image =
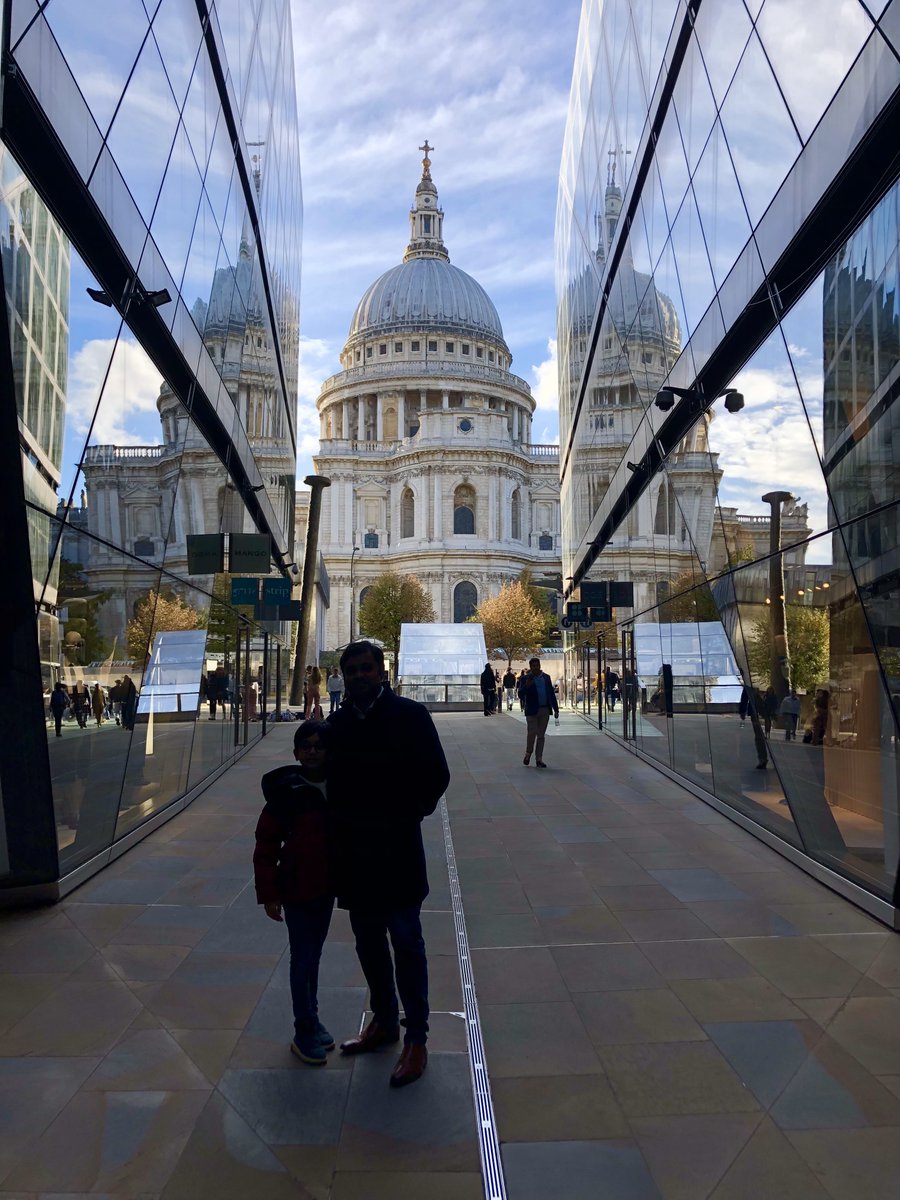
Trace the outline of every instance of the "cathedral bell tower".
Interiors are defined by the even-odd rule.
[[[427,141],[418,148],[424,152],[422,178],[416,189],[415,202],[409,213],[411,237],[403,258],[404,263],[417,258],[432,258],[449,262],[449,256],[442,239],[443,212],[438,205],[438,194],[430,173],[431,161],[428,153],[434,149]]]

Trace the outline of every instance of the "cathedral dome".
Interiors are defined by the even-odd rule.
[[[348,333],[351,339],[369,334],[430,327],[456,330],[503,341],[503,331],[497,311],[484,289],[470,276],[441,258],[415,257],[387,271],[369,287],[358,304]]]
[[[496,309],[482,286],[467,273],[452,265],[442,235],[443,213],[439,205],[437,190],[431,177],[429,151],[433,149],[427,142],[420,149],[424,150],[423,171],[409,215],[411,237],[402,262],[381,275],[367,290],[358,304],[350,325],[348,344],[368,336],[388,335],[395,332],[435,329],[498,342],[506,349],[500,320]]]

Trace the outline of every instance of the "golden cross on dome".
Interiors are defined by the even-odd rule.
[[[430,162],[429,153],[435,149],[434,147],[429,145],[427,137],[423,145],[419,146],[419,149],[424,152],[425,156],[423,160],[423,175],[426,177],[430,177]]]

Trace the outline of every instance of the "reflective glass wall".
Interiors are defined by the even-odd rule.
[[[6,320],[1,356],[6,452],[22,499],[11,519],[8,571],[31,582],[10,604],[23,643],[8,645],[0,682],[28,700],[22,744],[0,747],[0,777],[5,804],[0,851],[0,888],[40,885],[101,865],[111,848],[164,812],[244,749],[280,710],[288,686],[290,625],[259,620],[252,607],[233,607],[228,573],[198,574],[188,561],[191,535],[261,533],[270,547],[270,575],[293,560],[300,251],[302,212],[289,0],[198,4],[193,0],[96,0],[87,22],[82,5],[65,0],[7,0],[3,7],[5,70],[0,144],[0,241]],[[17,801],[24,783],[32,798],[28,808]]]
[[[895,138],[900,82],[900,2],[872,6],[836,0],[810,12],[790,0],[633,3],[585,0],[561,173],[557,234],[564,577],[572,577],[569,600],[579,600],[584,584],[616,580],[632,587],[604,624],[567,639],[567,695],[575,707],[603,718],[606,729],[847,883],[847,891],[889,921],[895,916],[900,842],[898,763],[900,700],[900,579],[897,572],[897,394],[900,389],[900,171]]]

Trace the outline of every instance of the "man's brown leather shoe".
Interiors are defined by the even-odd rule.
[[[349,1039],[341,1043],[340,1049],[343,1054],[350,1055],[372,1052],[399,1041],[400,1034],[399,1026],[384,1027],[379,1025],[373,1018],[358,1036]]]
[[[390,1077],[390,1086],[396,1088],[404,1087],[418,1080],[425,1071],[427,1063],[427,1050],[424,1045],[409,1043],[404,1046],[400,1057]]]

